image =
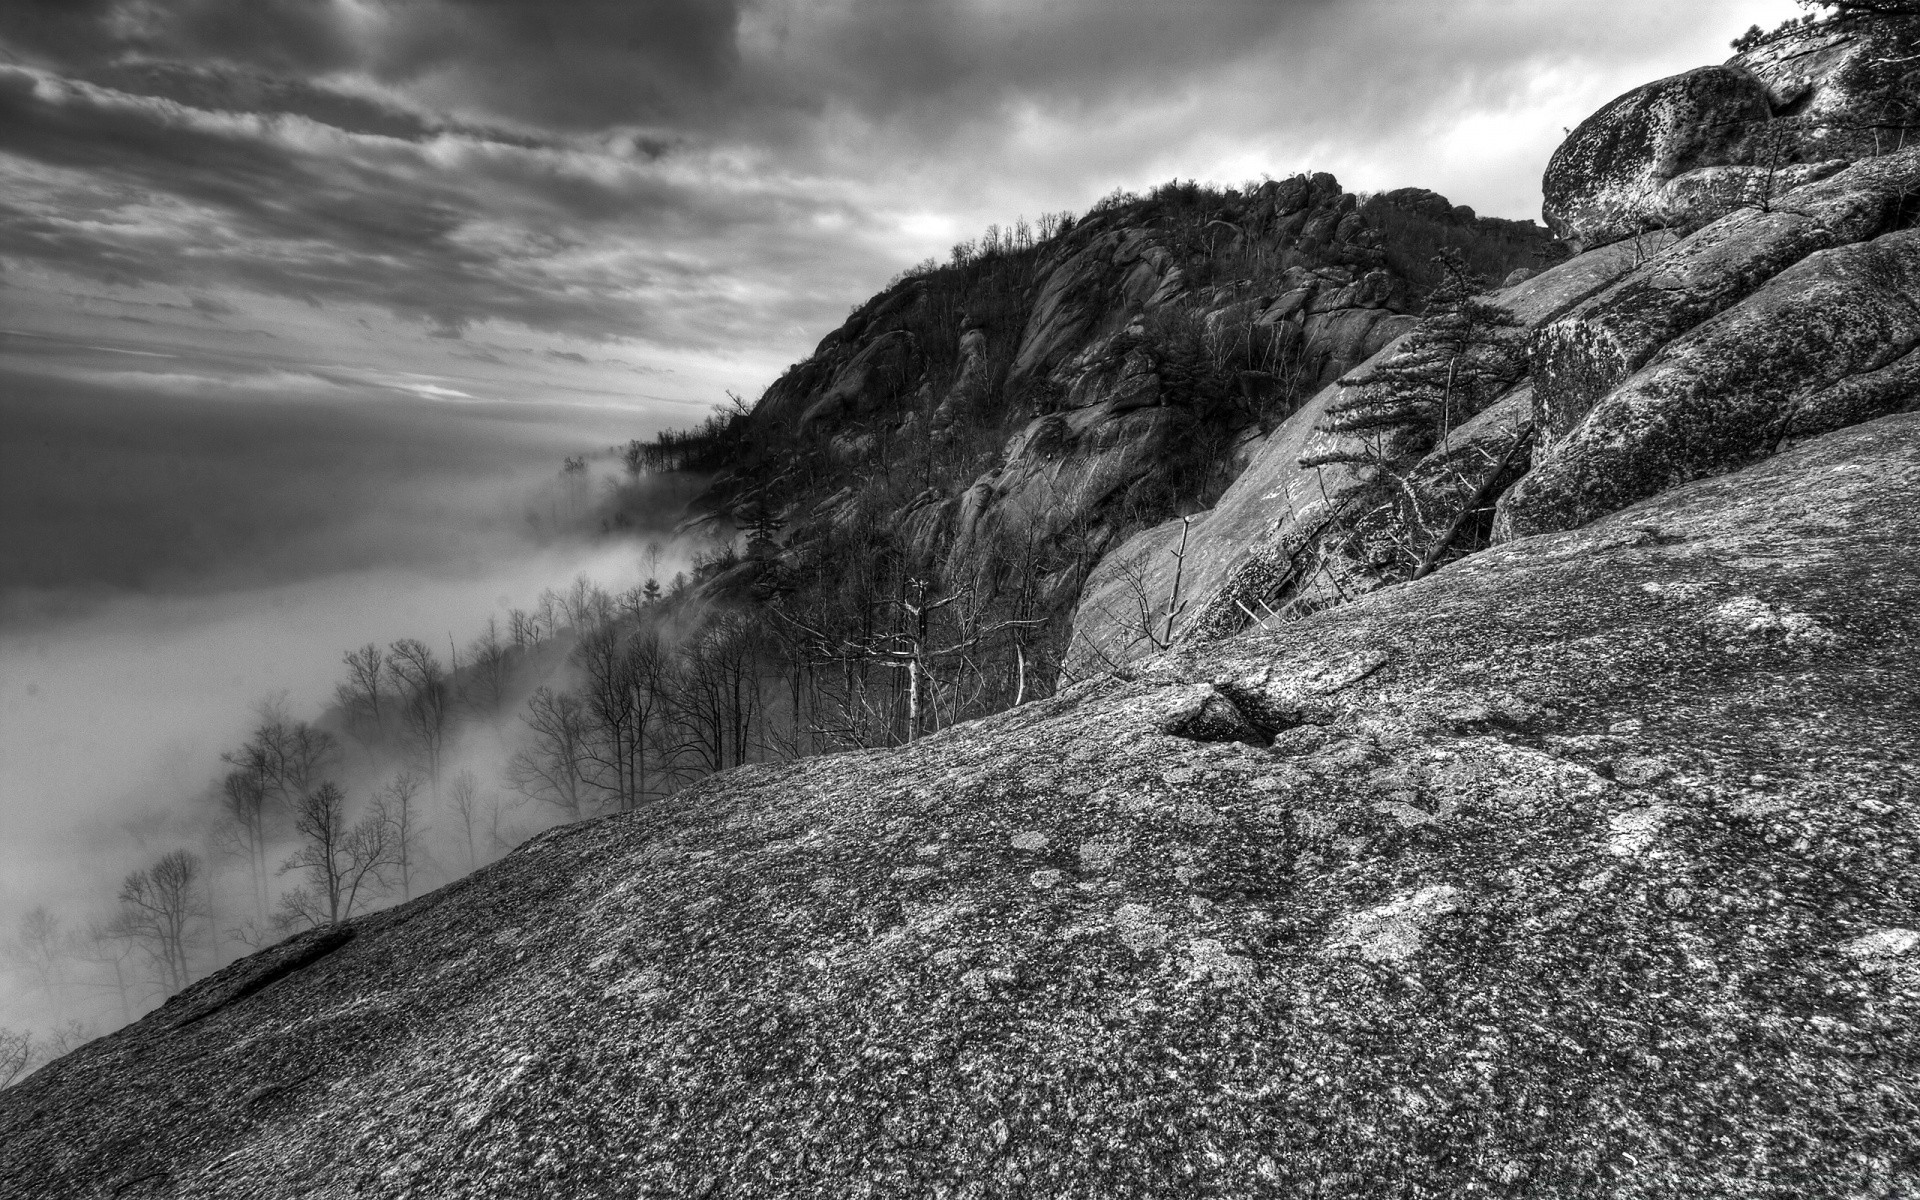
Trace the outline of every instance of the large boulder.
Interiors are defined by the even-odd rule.
[[[1917,29],[1913,21],[1860,17],[1818,24],[1767,40],[1730,60],[1729,67],[1753,74],[1767,89],[1769,102],[1791,131],[1794,153],[1803,161],[1837,158],[1857,159],[1901,149],[1912,140],[1909,127],[1920,98],[1920,62],[1915,59]]]
[[[1497,533],[1504,538],[1570,528],[1686,481],[1736,468],[1774,452],[1785,436],[1820,432],[1819,423],[1855,420],[1920,402],[1910,389],[1903,359],[1920,341],[1920,231],[1909,230],[1817,253],[1777,275],[1749,299],[1665,346],[1653,361],[1600,401],[1501,502]],[[1834,394],[1852,376],[1876,376],[1897,361],[1903,362],[1895,380],[1862,385],[1851,398]]]
[[[1900,219],[1905,197],[1920,185],[1920,149],[1860,163],[1834,177],[1787,193],[1771,212],[1749,207],[1725,216],[1683,240],[1649,255],[1631,274],[1532,335],[1530,355],[1542,436],[1549,442],[1566,435],[1602,397],[1643,366],[1669,341],[1732,306],[1788,267],[1817,250],[1872,237]]]
[[[1643,228],[1649,201],[1671,180],[1699,168],[1745,162],[1752,133],[1772,116],[1766,87],[1752,72],[1736,67],[1706,67],[1652,83],[1619,97],[1581,124],[1553,155],[1543,181],[1545,223],[1558,235],[1587,248],[1621,239]]]
[[[1310,620],[1171,657],[900,749],[742,768],[637,812],[557,829],[457,885],[352,924],[353,935],[246,960],[0,1094],[0,1194],[23,1197],[830,1196],[1504,1195],[1722,1198],[1896,1196],[1920,1191],[1920,922],[1912,681],[1920,671],[1920,417],[1894,417],[1819,439],[1750,470],[1689,485],[1572,533],[1523,540]]]

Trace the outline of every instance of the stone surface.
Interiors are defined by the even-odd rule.
[[[1771,117],[1766,87],[1754,74],[1738,67],[1706,67],[1642,86],[1620,97],[1583,122],[1555,152],[1544,177],[1544,220],[1555,233],[1587,248],[1618,240],[1642,228],[1648,202],[1672,179],[1698,168],[1744,162],[1751,133]]]
[[[1857,166],[1833,178],[1789,193],[1774,212],[1743,208],[1650,257],[1619,282],[1533,334],[1530,353],[1539,427],[1547,445],[1566,435],[1602,397],[1622,383],[1672,340],[1741,301],[1770,279],[1817,250],[1870,238],[1885,229],[1897,217],[1902,196],[1920,185],[1920,152],[1911,151]]]
[[[1879,373],[1920,344],[1920,310],[1910,297],[1920,294],[1920,233],[1902,230],[1871,242],[1818,252],[1777,275],[1746,300],[1667,345],[1654,361],[1604,397],[1501,501],[1497,533],[1504,537],[1570,528],[1687,480],[1737,468],[1774,452],[1791,429],[1811,433],[1800,405],[1810,402],[1837,421],[1857,410],[1832,404],[1833,390],[1850,376]]]
[[[1337,447],[1339,442],[1315,428],[1348,390],[1337,382],[1320,392],[1253,449],[1249,464],[1212,509],[1193,521],[1181,573],[1185,631],[1210,635],[1236,630],[1267,614],[1261,603],[1294,583],[1297,561],[1325,523],[1328,509],[1364,481],[1357,471],[1339,464],[1302,469],[1301,457]],[[1154,652],[1155,647],[1140,628],[1139,603],[1144,596],[1152,606],[1162,605],[1171,590],[1182,526],[1177,519],[1143,532],[1107,554],[1087,580],[1075,618],[1068,665],[1075,674],[1104,670]],[[1525,327],[1551,321],[1588,300],[1646,261],[1647,256],[1674,242],[1661,234],[1640,244],[1622,243],[1590,252],[1545,270],[1498,294],[1499,302]],[[1350,373],[1362,374],[1394,353],[1389,346]],[[1366,589],[1366,580],[1346,577],[1339,586]],[[1494,431],[1499,418],[1490,418],[1477,428]]]
[[[372,917],[328,953],[251,958],[0,1094],[0,1195],[135,1198],[508,1195],[1161,1197],[1172,1195],[1892,1196],[1920,1189],[1920,986],[1916,986],[1920,624],[1920,416],[1894,416],[1818,438],[1749,469],[1689,484],[1572,532],[1520,540],[1302,622],[1183,652],[897,750],[729,771],[645,811],[557,829],[465,881]],[[1271,749],[1160,732],[1204,688],[1274,735]],[[1608,774],[1626,756],[1670,764],[1629,784]],[[1793,637],[1795,614],[1829,636]]]

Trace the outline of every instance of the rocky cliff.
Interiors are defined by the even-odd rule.
[[[1323,387],[1242,447],[1248,464],[1203,517],[1159,525],[1098,565],[1076,639],[1120,669],[902,748],[735,769],[640,812],[561,828],[441,892],[250,957],[0,1095],[0,1194],[43,1197],[460,1196],[1902,1196],[1920,1182],[1920,417],[1903,371],[1915,341],[1910,151],[1808,135],[1820,162],[1762,203],[1677,217],[1665,196],[1618,225],[1620,184],[1756,167],[1729,124],[1760,114],[1683,75],[1614,104],[1577,132],[1549,175],[1549,208],[1583,252],[1484,300],[1401,301],[1368,271],[1206,309],[1366,322],[1373,364],[1312,367]],[[927,341],[907,314],[942,297],[909,281],[872,303],[764,400],[755,418],[871,464],[931,426],[966,431],[971,390],[996,379],[1040,407],[977,499],[937,493],[907,515],[950,533],[1053,520],[1054,502],[1014,505],[1070,447],[1124,490],[1147,466],[1151,395],[1196,360],[1142,354],[1153,311],[1196,284],[1146,236],[1097,222],[1033,259],[1031,306],[973,310],[929,389]],[[1849,110],[1889,28],[1856,22],[1795,32],[1726,68],[1775,118]],[[1168,548],[1184,555],[1173,650],[1147,656],[1101,597],[1169,594]],[[1453,353],[1440,423],[1365,418]],[[1360,204],[1322,196],[1273,219],[1338,232]],[[831,526],[853,491],[788,527],[789,546]],[[722,483],[715,506],[763,495],[774,471]],[[789,456],[790,487],[850,487]]]
[[[1175,640],[1206,639],[1339,604],[1505,539],[1576,527],[1679,484],[1752,464],[1801,439],[1915,406],[1914,201],[1920,194],[1920,148],[1906,148],[1905,117],[1916,89],[1911,22],[1855,19],[1796,29],[1729,62],[1647,85],[1610,104],[1574,131],[1546,171],[1546,218],[1582,253],[1488,299],[1510,322],[1488,340],[1507,344],[1513,367],[1478,404],[1454,403],[1444,425],[1401,440],[1383,464],[1379,429],[1351,430],[1332,417],[1386,385],[1371,381],[1435,349],[1419,327],[1305,404],[1249,452],[1251,463],[1205,515],[1144,532],[1105,558],[1086,585],[1068,662],[1089,670],[1152,654],[1166,634],[1143,627],[1141,601],[1161,612],[1179,590]]]
[[[920,578],[986,612],[1017,589],[1023,597],[1006,615],[1060,627],[1027,647],[1054,675],[1068,620],[1092,564],[1131,534],[1211,502],[1245,465],[1251,448],[1309,397],[1411,328],[1434,283],[1433,254],[1450,250],[1484,274],[1524,273],[1562,257],[1542,226],[1484,218],[1420,188],[1361,198],[1319,173],[1224,192],[1175,182],[1145,197],[1116,197],[1034,239],[995,239],[987,250],[958,251],[948,266],[925,266],[874,298],[771,387],[740,425],[717,482],[697,508],[702,519],[780,526],[778,549],[741,567],[729,584],[755,580],[761,594],[805,592],[808,575],[845,559],[885,560],[900,579]]]

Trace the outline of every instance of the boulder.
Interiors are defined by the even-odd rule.
[[[1894,417],[1821,438],[1746,471],[1688,485],[1572,533],[1522,540],[1313,619],[1191,651],[894,750],[745,766],[634,812],[555,829],[457,884],[367,918],[324,953],[246,960],[0,1093],[0,1194],[23,1197],[494,1196],[1169,1196],[1362,1195],[1887,1196],[1912,1193],[1920,1026],[1912,868],[1920,849],[1912,802],[1920,729],[1908,714],[1920,634],[1920,417]]]
[[[1706,67],[1642,86],[1618,98],[1582,123],[1554,153],[1543,180],[1545,222],[1557,235],[1588,248],[1626,237],[1644,227],[1647,201],[1672,179],[1698,168],[1744,162],[1752,131],[1772,117],[1766,86],[1751,72],[1738,67]]]
[[[1769,100],[1793,135],[1793,152],[1802,162],[1828,158],[1858,159],[1900,149],[1911,137],[1901,135],[1920,103],[1920,73],[1915,73],[1916,31],[1911,21],[1867,18],[1821,24],[1772,40],[1731,60],[1728,67],[1750,73],[1766,87]]]
[[[1920,149],[1861,163],[1831,178],[1787,193],[1773,212],[1752,208],[1736,211],[1646,259],[1634,271],[1563,318],[1533,333],[1530,354],[1542,438],[1549,444],[1567,434],[1602,397],[1643,366],[1669,341],[1732,306],[1788,267],[1819,249],[1873,237],[1898,218],[1903,196],[1920,186]]]
[[[1920,231],[1900,231],[1869,242],[1821,251],[1776,276],[1750,298],[1667,345],[1643,368],[1593,406],[1501,502],[1497,535],[1504,538],[1571,528],[1680,483],[1744,466],[1773,452],[1790,433],[1809,433],[1855,414],[1871,415],[1908,402],[1906,356],[1920,341],[1920,313],[1910,297],[1920,293]],[[1846,381],[1858,375],[1871,380],[1842,393]]]

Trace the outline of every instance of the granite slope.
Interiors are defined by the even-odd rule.
[[[0,1194],[37,1197],[570,1196],[1884,1196],[1920,1189],[1920,695],[1920,416],[1905,414],[1815,438],[1750,468],[1681,486],[1573,531],[1520,539],[1315,617],[1184,651],[901,749],[734,770],[644,812],[560,828],[467,880],[338,932],[254,956],[0,1095]]]

